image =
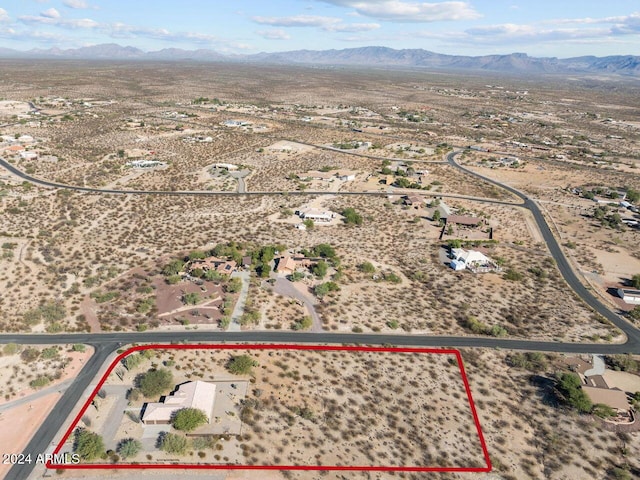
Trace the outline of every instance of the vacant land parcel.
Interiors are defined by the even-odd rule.
[[[488,470],[488,459],[458,353],[448,350],[274,345],[144,346],[153,349],[121,355],[78,416],[58,450],[81,453],[82,436],[99,438],[107,452],[97,451],[84,457],[83,468],[118,464],[125,467],[133,462],[152,465],[210,466],[214,468],[236,468],[277,465],[283,469],[312,469],[323,470],[340,468],[412,470]],[[201,422],[185,429],[179,418],[195,406],[202,412]],[[162,388],[149,390],[149,380],[161,376],[166,380]]]

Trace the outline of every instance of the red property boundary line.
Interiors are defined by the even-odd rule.
[[[128,349],[116,357],[102,377],[53,452],[58,455],[110,374],[123,358],[135,352],[145,350],[169,350],[174,349],[195,350],[199,349],[218,350],[297,350],[381,352],[443,354],[455,355],[466,393],[486,464],[484,467],[443,467],[353,466],[281,465],[242,465],[226,464],[220,465],[186,464],[182,465],[168,464],[55,464],[49,461],[45,466],[49,469],[177,469],[210,470],[300,470],[323,471],[387,471],[410,472],[491,472],[492,466],[467,377],[460,352],[454,349],[376,347],[275,344],[210,344],[164,345],[153,344],[136,346]]]

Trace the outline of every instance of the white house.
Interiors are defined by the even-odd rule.
[[[337,176],[339,180],[344,181],[354,181],[356,177],[356,172],[346,171],[344,172],[337,172]]]
[[[217,163],[213,165],[213,168],[219,169],[234,170],[238,170],[238,166],[233,164],[225,163]]]
[[[23,151],[19,153],[19,154],[22,159],[29,160],[37,159],[38,158],[38,154],[37,152],[29,151]]]
[[[640,305],[640,290],[634,289],[629,289],[619,288],[617,291],[618,295],[622,298],[625,303],[630,304],[636,304]]]
[[[200,381],[192,381],[181,385],[178,388],[174,393],[165,397],[162,402],[149,403],[145,404],[144,412],[142,416],[142,422],[148,425],[163,424],[167,424],[171,423],[172,417],[176,411],[185,408],[193,408],[198,409],[204,412],[207,418],[210,423],[215,399],[216,384]]]
[[[450,258],[451,258],[450,267],[456,271],[461,270],[468,269],[475,273],[482,273],[501,270],[499,266],[493,261],[480,252],[472,250],[465,250],[461,248],[452,248]]]
[[[315,222],[330,222],[334,217],[334,213],[327,211],[323,211],[312,209],[306,212],[300,212],[299,214],[301,218],[305,219],[309,219]]]

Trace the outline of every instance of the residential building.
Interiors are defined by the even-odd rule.
[[[146,425],[170,424],[174,414],[179,410],[186,408],[194,408],[203,411],[209,423],[211,422],[213,409],[215,398],[216,384],[200,381],[191,381],[178,386],[177,390],[164,398],[159,402],[144,404],[141,420]]]
[[[279,258],[276,268],[276,272],[288,275],[292,275],[295,271],[297,266],[297,262],[291,257],[286,255]]]
[[[617,291],[618,295],[622,298],[625,303],[630,304],[636,304],[640,305],[640,290],[636,289],[631,289],[619,288]]]
[[[493,260],[478,251],[470,250],[465,250],[461,248],[452,248],[450,256],[451,260],[450,267],[456,271],[461,270],[468,269],[475,273],[499,272],[501,269]]]
[[[446,218],[446,224],[453,224],[471,227],[475,227],[479,225],[482,221],[480,218],[467,216],[451,215]]]
[[[214,270],[221,274],[230,275],[235,271],[237,264],[234,260],[227,260],[215,257],[210,257],[203,259],[193,260],[190,264],[189,269],[189,273],[196,269],[200,269],[206,272],[210,270]]]
[[[300,212],[299,216],[304,219],[309,219],[315,222],[327,222],[325,223],[331,222],[335,215],[329,211],[323,211],[315,209],[312,209],[306,212]]]
[[[20,152],[20,156],[22,159],[29,160],[33,160],[38,158],[38,154],[37,152],[29,151],[22,151]]]

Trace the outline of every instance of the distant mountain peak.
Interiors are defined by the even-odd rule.
[[[209,49],[186,50],[173,47],[147,52],[132,46],[124,46],[114,43],[109,43],[70,49],[60,49],[56,47],[45,50],[35,49],[24,52],[4,48],[0,48],[0,58],[57,58],[110,60],[169,61],[200,61],[257,62],[278,64],[368,66],[405,67],[431,69],[466,70],[477,70],[519,74],[562,73],[601,73],[640,76],[640,56],[622,55],[604,57],[586,56],[564,59],[552,57],[531,57],[526,53],[518,52],[502,55],[466,56],[441,54],[422,49],[395,49],[383,46],[369,46],[336,50],[301,50],[270,53],[263,52],[251,55],[224,55]]]

